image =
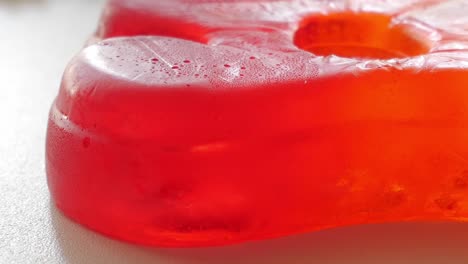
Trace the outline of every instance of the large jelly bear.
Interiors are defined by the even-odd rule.
[[[59,94],[51,109],[47,140],[47,169],[49,186],[55,203],[67,216],[92,229],[115,238],[147,245],[176,247],[218,245],[269,238],[345,225],[394,221],[449,220],[465,221],[468,216],[468,1],[378,0],[320,1],[242,0],[166,0],[110,0],[106,6],[97,32],[85,49],[72,60],[65,72]]]

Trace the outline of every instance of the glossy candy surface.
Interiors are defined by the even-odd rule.
[[[397,221],[467,220],[468,216],[468,15],[468,1],[356,1],[278,1],[270,0],[220,1],[208,0],[188,1],[112,0],[107,4],[98,30],[87,48],[74,58],[66,70],[59,94],[51,109],[47,143],[47,167],[50,190],[57,205],[67,216],[92,229],[116,238],[141,244],[177,247],[219,245],[269,238],[345,225]]]

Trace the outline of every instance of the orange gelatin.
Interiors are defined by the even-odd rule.
[[[467,220],[468,216],[468,18],[468,1],[379,0],[317,1],[246,0],[242,1],[201,0],[193,1],[112,0],[107,4],[98,30],[90,45],[74,58],[66,70],[59,94],[51,109],[47,141],[47,168],[49,185],[55,203],[67,216],[92,229],[115,238],[147,245],[177,247],[219,245],[269,238],[345,225],[397,221]]]

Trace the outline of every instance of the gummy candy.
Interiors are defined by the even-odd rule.
[[[52,107],[47,135],[47,168],[49,188],[56,204],[67,216],[92,229],[117,239],[154,246],[189,247],[220,245],[270,238],[346,225],[398,221],[466,220],[468,216],[468,18],[468,1],[379,0],[321,1],[242,0],[181,0],[161,1],[139,0],[112,0],[106,5],[98,30],[84,50],[74,58],[66,69],[58,96]]]

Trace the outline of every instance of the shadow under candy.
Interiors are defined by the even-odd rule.
[[[88,230],[66,218],[51,204],[51,217],[56,236],[65,261],[71,264],[91,263],[95,264],[106,263],[119,264],[123,263],[156,264],[232,264],[236,263],[249,264],[267,264],[312,263],[329,264],[342,263],[351,264],[356,263],[363,264],[368,263],[377,264],[395,263],[402,264],[409,263],[414,264],[421,263],[428,264],[437,263],[464,264],[468,263],[468,224],[458,223],[398,223],[365,225],[335,228],[301,235],[296,235],[278,239],[259,241],[224,247],[173,249],[143,247],[113,240]]]

